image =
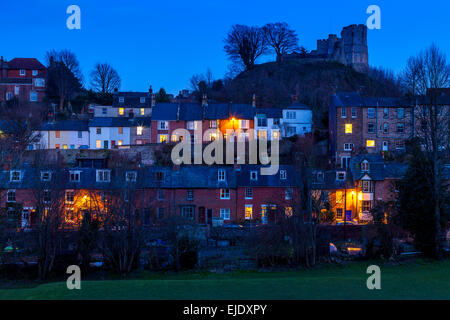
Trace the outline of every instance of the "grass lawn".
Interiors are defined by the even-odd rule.
[[[400,265],[381,265],[381,290],[368,290],[366,286],[367,275],[366,268],[372,263],[362,262],[357,262],[341,266],[332,265],[310,270],[305,270],[286,272],[245,272],[218,274],[206,273],[200,273],[173,275],[164,275],[144,272],[138,275],[138,279],[126,280],[82,281],[82,290],[67,290],[65,282],[46,283],[30,288],[0,289],[0,299],[203,299],[341,299],[450,299],[450,260],[439,262],[428,262],[420,260]]]

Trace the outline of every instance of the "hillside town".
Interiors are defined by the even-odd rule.
[[[108,262],[121,273],[128,273],[141,262],[151,268],[163,268],[165,253],[155,253],[176,237],[175,245],[183,248],[175,259],[175,268],[210,266],[207,254],[219,247],[241,247],[250,244],[249,235],[256,237],[258,265],[303,261],[309,266],[330,255],[330,248],[339,243],[339,250],[348,255],[387,256],[406,252],[407,244],[415,243],[416,230],[398,222],[399,207],[409,170],[411,161],[419,152],[433,154],[439,166],[425,172],[442,182],[442,220],[437,232],[438,251],[443,252],[449,241],[448,206],[447,200],[450,172],[448,129],[450,94],[449,87],[428,87],[423,91],[391,96],[370,94],[359,86],[323,90],[317,103],[308,96],[309,92],[292,91],[288,99],[276,104],[266,97],[270,92],[244,91],[239,101],[218,95],[223,82],[215,81],[209,88],[204,80],[198,81],[196,88],[180,90],[178,95],[167,94],[163,89],[155,93],[150,83],[146,92],[120,91],[119,85],[97,92],[83,89],[75,70],[53,51],[46,64],[34,57],[18,58],[2,56],[0,62],[1,150],[0,201],[4,247],[28,247],[27,238],[36,233],[51,246],[71,251],[87,266],[95,259]],[[317,50],[306,53],[302,49],[281,55],[278,63],[295,64],[312,68],[340,68],[359,77],[369,74],[367,30],[363,24],[344,27],[341,38],[331,34],[327,40],[318,40]],[[90,239],[89,249],[76,249],[76,242],[70,237],[94,226],[106,239],[127,248],[123,264],[116,262],[114,248],[106,243],[107,250],[100,254],[93,243],[100,240]],[[56,255],[40,248],[39,254],[53,261],[40,261],[40,277],[45,278],[50,271]],[[281,249],[267,250],[275,243],[296,246],[295,241],[299,241],[300,254],[294,258]],[[236,252],[223,254],[221,249],[214,254],[222,256],[233,255],[226,264],[237,264]],[[183,161],[173,161],[173,153],[181,144]],[[392,244],[386,253],[383,242],[387,233]],[[263,172],[271,165],[276,168],[270,175]],[[247,66],[247,73],[262,66]],[[194,250],[195,262],[188,260]],[[372,238],[367,235],[375,228]],[[302,240],[294,240],[299,233]]]

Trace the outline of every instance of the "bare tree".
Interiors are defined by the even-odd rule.
[[[68,49],[64,49],[59,51],[52,49],[47,52],[45,57],[47,66],[48,67],[50,66],[52,61],[55,62],[60,62],[64,64],[82,84],[84,79],[79,62],[75,54]]]
[[[442,175],[443,161],[446,154],[448,154],[449,142],[449,122],[450,114],[448,105],[443,104],[440,89],[450,87],[450,67],[445,54],[434,44],[427,49],[409,60],[407,68],[404,73],[406,79],[406,83],[409,83],[411,92],[416,92],[421,95],[416,99],[416,109],[415,111],[417,136],[432,166],[432,175],[430,178],[430,187],[433,191],[432,203],[434,207],[435,245],[435,255],[438,259],[442,257],[442,242],[441,213],[443,204],[442,183]]]
[[[107,93],[112,93],[116,89],[120,89],[121,79],[117,72],[112,66],[107,63],[97,63],[91,73],[91,84],[94,89],[104,94]]]
[[[291,29],[287,23],[283,22],[278,22],[276,23],[269,23],[264,26],[263,29],[265,40],[275,53],[277,62],[281,62],[284,55],[290,53],[299,49],[298,44],[298,37],[295,30]]]
[[[239,60],[244,64],[248,71],[254,67],[256,59],[266,52],[267,46],[262,28],[236,24],[238,25],[233,25],[227,36],[224,40],[225,45],[224,49],[227,55],[234,61]]]

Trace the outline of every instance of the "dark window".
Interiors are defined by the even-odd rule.
[[[368,123],[368,133],[375,133],[375,124],[373,123]]]
[[[187,200],[190,201],[194,200],[194,191],[192,190],[187,190]]]

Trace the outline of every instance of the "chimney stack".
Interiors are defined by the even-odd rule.
[[[252,99],[252,105],[255,109],[256,107],[256,96],[257,95],[253,94]]]
[[[156,101],[155,96],[153,93],[153,90],[151,84],[149,88],[149,93],[151,100],[151,107],[155,106]]]
[[[203,94],[202,101],[202,106],[206,106],[208,105],[207,96],[206,94]]]

